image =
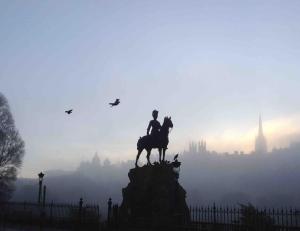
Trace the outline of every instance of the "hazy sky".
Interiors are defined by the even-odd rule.
[[[288,145],[300,132],[300,79],[299,75],[300,45],[300,1],[234,1],[200,1],[140,1],[73,1],[28,1],[0,0],[0,90],[8,99],[18,128],[26,144],[26,154],[21,176],[32,176],[42,170],[57,168],[72,169],[82,160],[90,159],[97,150],[102,159],[108,157],[115,161],[135,158],[137,137],[144,135],[153,109],[159,109],[159,120],[168,115],[172,116],[174,128],[170,135],[169,152],[179,152],[185,148],[189,141],[204,138],[210,150],[225,151],[243,150],[247,152],[253,150],[254,137],[257,131],[258,115],[262,114],[269,147]],[[122,99],[119,107],[109,108],[108,103],[116,98]],[[63,111],[73,107],[74,113],[68,117]]]

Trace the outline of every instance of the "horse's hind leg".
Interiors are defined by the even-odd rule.
[[[149,150],[147,150],[147,164],[150,165],[151,165],[150,159],[151,149]]]
[[[159,150],[159,163],[163,162],[162,161],[162,149],[161,148],[157,149]]]
[[[141,152],[142,152],[142,150],[138,150],[138,155],[137,153],[136,159],[135,166],[138,167],[138,163],[137,165]]]

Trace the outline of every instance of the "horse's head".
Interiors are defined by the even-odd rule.
[[[173,128],[173,124],[171,118],[172,117],[165,117],[164,120],[164,125],[168,128]]]

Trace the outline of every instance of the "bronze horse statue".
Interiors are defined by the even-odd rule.
[[[147,151],[147,164],[151,166],[150,158],[151,150],[156,147],[159,151],[159,161],[160,163],[164,161],[165,161],[165,154],[169,141],[168,136],[169,132],[169,128],[173,128],[173,124],[171,120],[171,117],[165,117],[164,120],[163,124],[157,137],[155,137],[151,135],[147,135],[139,138],[137,145],[138,154],[137,154],[135,166],[138,167],[137,163],[140,156],[140,155],[144,149]]]

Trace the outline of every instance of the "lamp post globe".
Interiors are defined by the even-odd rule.
[[[42,181],[45,174],[41,172],[38,174],[39,180],[40,183]]]
[[[42,187],[42,184],[43,178],[45,175],[45,174],[41,172],[38,174],[39,180],[39,184],[38,199],[38,204],[42,203],[41,202]]]

